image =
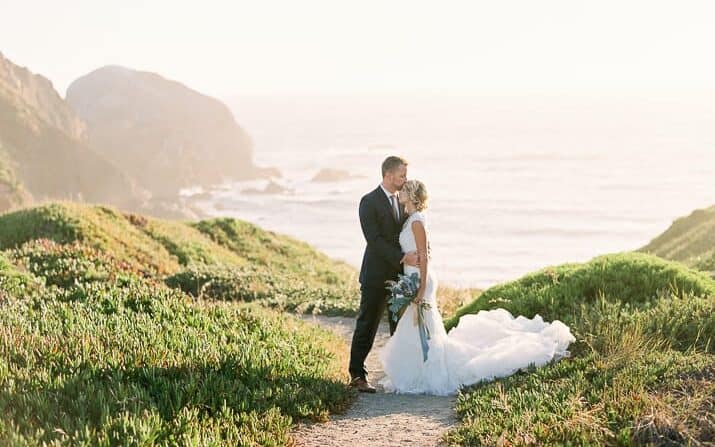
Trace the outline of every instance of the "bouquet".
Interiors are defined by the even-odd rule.
[[[397,321],[399,317],[405,310],[415,299],[419,290],[419,286],[420,282],[418,273],[414,272],[409,276],[398,273],[398,281],[387,281],[387,290],[391,291],[391,296],[388,301],[389,309],[393,315],[393,320]],[[418,327],[423,357],[423,362],[427,360],[429,347],[428,342],[430,339],[429,329],[426,324],[424,315],[424,311],[430,309],[430,305],[423,301],[417,306],[415,323]]]

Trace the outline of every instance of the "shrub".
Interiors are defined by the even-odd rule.
[[[671,445],[712,440],[712,432],[701,412],[712,407],[713,379],[693,382],[689,377],[707,374],[715,362],[713,343],[715,335],[715,283],[704,274],[689,270],[683,265],[640,254],[618,254],[599,257],[585,264],[571,264],[547,268],[519,279],[487,290],[476,300],[458,311],[458,315],[499,307],[530,317],[539,312],[547,320],[559,319],[569,325],[577,340],[571,347],[572,358],[495,381],[463,388],[455,408],[463,423],[445,436],[450,445],[632,445],[644,443]],[[456,317],[447,324],[456,325]]]
[[[329,412],[342,410],[352,396],[342,383],[346,355],[333,335],[289,317],[254,307],[242,307],[229,303],[191,302],[181,291],[151,287],[141,280],[120,286],[99,282],[82,284],[86,294],[71,301],[62,295],[10,300],[0,306],[0,444],[112,445],[129,443],[159,445],[193,444],[236,445],[287,445],[290,425],[300,419],[324,420]]]
[[[267,306],[283,310],[305,313],[321,313],[333,315],[351,315],[356,312],[359,298],[353,285],[340,283],[330,286],[323,286],[312,284],[298,275],[254,266],[241,268],[221,267],[208,267],[188,268],[166,278],[166,284],[179,289],[195,297],[213,299],[243,301],[247,302],[256,301]]]
[[[495,286],[487,290],[476,300],[457,310],[456,315],[444,323],[448,329],[455,326],[460,316],[469,313],[475,313],[480,310],[502,307],[515,314],[530,315],[539,314],[546,319],[561,319],[568,324],[572,322],[572,316],[578,315],[581,304],[589,305],[597,302],[600,296],[635,308],[653,305],[663,297],[691,295],[706,296],[715,294],[715,282],[705,274],[693,271],[676,262],[666,261],[654,256],[636,253],[623,253],[596,257],[586,264],[567,264],[543,269],[516,280]]]
[[[86,282],[114,280],[119,273],[137,273],[130,264],[115,259],[108,253],[78,242],[66,244],[59,244],[51,240],[39,239],[24,244],[18,249],[11,250],[7,253],[15,263],[22,266],[36,277],[44,279],[47,285],[54,285],[65,288],[77,284]]]

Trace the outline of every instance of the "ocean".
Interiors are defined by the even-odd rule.
[[[233,216],[305,241],[334,258],[359,267],[365,243],[359,226],[357,206],[361,196],[381,183],[380,164],[387,155],[401,155],[409,161],[408,177],[424,181],[430,194],[428,221],[434,267],[441,281],[454,286],[485,288],[549,265],[586,261],[597,255],[637,249],[665,230],[675,218],[715,203],[715,92],[579,92],[461,93],[434,91],[421,93],[336,95],[240,96],[226,100],[238,122],[253,138],[256,164],[279,168],[283,177],[275,181],[287,190],[271,194],[250,194],[245,190],[266,188],[267,181],[232,182],[215,187],[200,205],[210,215]],[[352,177],[342,181],[322,183],[310,181],[323,167],[348,171]]]

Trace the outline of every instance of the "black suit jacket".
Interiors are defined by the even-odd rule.
[[[400,262],[403,256],[399,242],[399,234],[406,217],[404,207],[400,206],[400,222],[396,222],[389,200],[379,185],[376,189],[362,197],[359,207],[360,224],[367,243],[364,254],[359,279],[362,286],[386,288],[385,280],[395,280],[402,269]]]

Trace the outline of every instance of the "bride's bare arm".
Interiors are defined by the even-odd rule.
[[[417,247],[417,251],[420,261],[419,265],[420,273],[420,285],[417,297],[415,301],[419,304],[424,297],[426,287],[428,263],[427,248],[427,239],[425,227],[421,221],[415,220],[411,225]]]

